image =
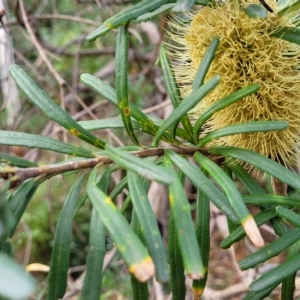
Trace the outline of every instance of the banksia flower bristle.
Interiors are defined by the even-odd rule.
[[[191,93],[191,85],[203,57],[214,37],[220,37],[220,42],[215,57],[205,79],[208,80],[218,73],[221,77],[221,82],[211,93],[207,95],[191,113],[196,119],[202,111],[217,101],[241,88],[257,82],[262,86],[259,91],[228,107],[215,114],[207,123],[201,135],[230,125],[252,121],[276,120],[289,122],[289,127],[282,131],[234,135],[221,138],[213,142],[213,145],[226,145],[249,149],[284,163],[294,163],[295,157],[299,152],[300,112],[300,74],[299,68],[300,46],[271,35],[277,32],[285,26],[294,26],[290,20],[291,14],[280,17],[276,14],[276,3],[268,0],[268,5],[272,7],[275,13],[268,13],[267,18],[250,18],[242,8],[248,6],[249,2],[226,1],[219,4],[214,8],[206,7],[194,14],[190,15],[191,23],[176,18],[170,22],[171,31],[168,37],[177,43],[169,46],[170,54],[173,62],[175,74],[183,97]]]

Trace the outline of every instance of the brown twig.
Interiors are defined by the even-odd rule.
[[[9,166],[5,166],[0,168],[0,178],[6,179],[11,178],[11,187],[17,186],[23,182],[27,179],[32,178],[37,178],[42,179],[49,178],[56,175],[71,171],[92,168],[98,165],[102,165],[114,163],[112,159],[107,156],[99,156],[99,157],[88,159],[83,159],[61,163],[40,166],[36,167],[26,168],[22,168]],[[207,150],[203,149],[194,148],[172,147],[167,148],[155,148],[143,149],[135,151],[129,152],[131,154],[135,156],[143,158],[156,156],[158,157],[163,155],[166,149],[168,149],[179,154],[184,155],[193,155],[195,152],[200,151],[204,154],[208,154]]]

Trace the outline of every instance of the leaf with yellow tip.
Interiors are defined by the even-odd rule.
[[[248,237],[251,241],[256,247],[262,247],[264,244],[264,242],[257,225],[254,220],[254,219],[251,214],[247,219],[242,221],[241,223]]]
[[[169,280],[168,265],[165,251],[155,216],[152,210],[142,178],[137,174],[128,170],[127,174],[128,178],[128,183],[133,206],[136,215],[138,219],[139,225],[139,230],[142,232],[143,238],[156,267],[156,277],[157,281],[162,282],[166,282]]]
[[[235,185],[226,173],[216,164],[208,158],[199,152],[194,155],[194,158],[198,164],[202,166],[210,175],[222,188],[227,196],[231,206],[239,218],[242,225],[247,235],[252,242],[255,246],[260,247],[264,244],[262,237],[252,216],[245,205],[242,197],[240,193],[237,189]]]
[[[171,213],[173,217],[177,233],[178,242],[182,257],[183,261],[184,267],[188,275],[192,279],[200,279],[204,274],[204,270],[199,248],[194,227],[193,222],[191,217],[190,208],[184,189],[181,182],[176,173],[173,167],[171,160],[165,154],[164,160],[165,166],[169,171],[174,173],[174,177],[177,176],[173,183],[169,185],[169,197]]]
[[[227,157],[226,159],[229,169],[234,173],[237,178],[252,195],[247,195],[243,196],[245,204],[252,204],[256,200],[256,204],[263,210],[268,208],[270,204],[274,204],[274,198],[279,201],[286,201],[283,203],[292,203],[290,202],[285,202],[293,200],[291,197],[285,197],[274,195],[266,195],[266,192],[244,168],[243,166],[231,158]],[[281,236],[288,230],[286,225],[281,218],[275,217],[270,221],[273,226],[275,233],[279,236]],[[295,203],[295,201],[292,202]],[[299,203],[299,201],[296,202]],[[278,202],[275,203],[278,204]]]
[[[130,279],[132,290],[133,299],[137,300],[141,300],[148,299],[149,297],[149,293],[148,286],[147,282],[142,282],[138,281],[131,273]],[[140,224],[136,214],[135,209],[133,209],[131,216],[131,221],[130,226],[137,235],[141,240],[144,244],[143,232],[143,230],[140,226]]]
[[[226,216],[229,219],[236,224],[239,224],[239,220],[233,210],[230,206],[229,202],[225,195],[218,189],[210,179],[205,176],[201,170],[176,153],[166,150],[165,152],[171,160],[190,180],[201,192],[205,194],[206,197],[210,199],[212,203],[222,211]]]
[[[234,243],[238,241],[244,237],[246,233],[243,227],[244,226],[239,226],[231,232],[229,236],[228,236],[222,241],[220,245],[223,249],[227,249],[228,248]],[[260,226],[276,216],[277,216],[277,214],[274,208],[268,208],[255,215],[254,217],[255,223],[256,221],[257,226]]]
[[[153,276],[155,272],[154,264],[146,249],[142,243],[138,238],[122,215],[118,210],[109,197],[98,188],[95,184],[88,185],[87,191],[88,195],[92,202],[106,228],[110,233],[115,243],[117,249],[124,259],[127,265],[129,270],[139,281],[144,282]]]
[[[130,273],[134,274],[134,275],[139,281],[144,282],[145,282],[151,277],[155,274],[155,267],[152,260],[150,256],[148,256],[143,260],[135,264],[133,264],[128,268]]]

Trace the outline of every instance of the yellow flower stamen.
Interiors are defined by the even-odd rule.
[[[215,141],[210,145],[229,145],[252,150],[275,159],[279,159],[285,163],[294,163],[295,154],[299,153],[300,111],[300,75],[299,66],[300,46],[272,36],[272,34],[279,31],[283,26],[293,26],[290,20],[291,16],[280,17],[273,13],[268,13],[267,18],[249,18],[237,2],[227,1],[215,8],[205,7],[196,13],[189,16],[191,20],[190,24],[176,19],[170,22],[171,31],[168,36],[177,44],[169,46],[176,76],[183,98],[191,93],[191,84],[195,76],[200,63],[214,37],[220,37],[220,43],[206,78],[208,80],[217,74],[221,74],[221,82],[210,94],[205,97],[191,113],[196,118],[208,107],[215,102],[237,90],[254,83],[258,83],[262,86],[258,93],[253,94],[215,114],[207,123],[201,135],[226,126],[257,120],[261,121],[270,120],[289,121],[289,127],[283,131],[245,134],[224,137]],[[277,11],[276,2],[268,1],[273,10]],[[246,6],[250,3],[243,2],[242,6]]]

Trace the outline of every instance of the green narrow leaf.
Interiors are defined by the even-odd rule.
[[[124,259],[128,266],[129,270],[139,281],[144,282],[154,275],[154,265],[151,258],[148,254],[146,249],[138,238],[134,233],[126,221],[107,195],[100,190],[95,184],[91,184],[87,190],[88,194],[104,225],[111,235],[115,243],[118,250]]]
[[[147,193],[143,185],[143,181],[140,176],[135,173],[129,171],[127,172],[129,188],[131,196],[131,200],[133,204],[135,212],[138,218],[139,222],[140,229],[143,234],[144,239],[149,252],[154,262],[156,271],[156,277],[157,281],[162,282],[166,282],[169,280],[168,265],[165,251],[155,216],[153,212],[148,198]]]
[[[70,133],[87,142],[99,148],[104,148],[105,142],[95,136],[88,131],[83,128],[65,111],[60,107],[42,90],[38,87],[35,83],[26,73],[23,69],[16,65],[10,65],[10,74],[18,86],[32,102],[44,112],[49,118],[62,126],[67,129]]]
[[[123,25],[127,23],[131,20],[135,19],[144,14],[148,12],[151,12],[165,4],[169,2],[169,0],[155,0],[151,1],[147,0],[144,0],[129,8],[124,10],[105,21],[103,25],[102,25],[97,29],[91,33],[85,39],[90,42],[105,34],[111,30]]]
[[[196,152],[194,156],[195,161],[203,167],[214,179],[220,185],[227,196],[232,208],[235,212],[239,219],[247,234],[247,235],[254,245],[261,247],[264,243],[260,233],[252,216],[248,210],[244,203],[241,195],[237,189],[234,183],[228,176],[219,166],[199,152]]]
[[[80,77],[80,81],[87,86],[91,88],[113,104],[117,106],[118,105],[116,96],[116,92],[115,89],[100,79],[93,75],[87,73],[83,73]],[[131,106],[131,110],[135,110],[132,108]]]
[[[225,238],[220,244],[221,248],[225,249],[229,248],[232,244],[240,240],[241,239],[245,236],[245,232],[242,226],[240,226],[232,232],[231,231],[230,235]],[[277,211],[276,213],[275,208],[268,208],[254,216],[254,219],[258,227],[259,226],[260,226],[276,216],[277,216]]]
[[[56,300],[63,297],[65,293],[67,285],[67,281],[69,265],[70,248],[72,239],[72,225],[76,204],[84,179],[84,175],[81,175],[72,186],[70,192],[69,192],[59,217],[54,238],[52,254],[51,257],[50,270],[48,278],[48,289],[47,300]]]
[[[300,29],[295,27],[284,27],[279,31],[277,32],[272,34],[272,36],[285,40],[289,42],[294,43],[300,45]]]
[[[159,140],[166,130],[172,126],[178,123],[182,116],[192,109],[197,103],[211,91],[216,87],[220,80],[220,75],[216,75],[206,83],[196,90],[192,92],[192,94],[184,99],[181,103],[174,111],[163,123],[159,129],[154,139],[153,144],[154,145],[156,146],[159,141]]]
[[[298,190],[300,189],[300,176],[281,165],[253,151],[232,147],[222,146],[224,147],[214,147],[209,150],[210,153],[220,155],[229,156],[246,162],[252,165],[258,169],[266,172],[270,174],[281,181]]]
[[[296,282],[295,283],[296,279],[297,271],[286,278],[282,281],[281,298],[281,300],[288,300],[293,299],[295,290]]]
[[[156,165],[152,162],[148,160],[143,159],[124,152],[107,144],[106,147],[107,155],[114,161],[123,168],[133,171],[137,173],[141,176],[147,179],[151,180],[155,180],[161,183],[165,184],[169,184],[173,182],[174,178],[173,174],[167,170],[161,167]]]
[[[116,87],[116,93],[119,110],[127,132],[132,141],[139,146],[139,143],[135,135],[131,121],[131,117],[128,96],[128,48],[129,43],[128,28],[128,23],[127,25],[119,27],[118,32],[116,44],[116,69],[115,73]]]
[[[199,135],[200,130],[205,122],[210,118],[217,112],[244,98],[245,97],[250,95],[256,92],[260,89],[260,85],[258,84],[254,84],[247,87],[243,88],[216,102],[206,109],[200,116],[197,120],[194,126],[194,138],[197,139]]]
[[[18,264],[14,261],[6,254],[0,253],[0,295],[7,298],[16,300],[20,300],[27,299],[34,292],[36,284],[35,281],[30,274],[28,274],[22,266]]]
[[[175,109],[180,105],[181,99],[180,91],[177,83],[175,75],[168,56],[167,53],[166,46],[162,45],[160,49],[160,61],[163,74],[166,88],[169,96]],[[193,129],[190,121],[186,113],[181,118],[181,122],[183,126],[187,132],[190,137],[189,141],[193,142]],[[176,133],[176,126],[175,126],[171,128],[174,128],[174,133]]]
[[[149,12],[141,15],[133,21],[135,21],[137,23],[145,22],[151,19],[154,19],[155,17],[164,13],[168,10],[174,6],[174,3],[167,3],[169,4],[165,4],[156,9],[152,12]]]
[[[244,259],[238,263],[240,268],[243,270],[246,270],[250,268],[253,268],[259,264],[264,262],[273,257],[279,254],[300,239],[300,228],[294,228],[288,232],[278,239],[272,242],[263,248],[249,255]]]
[[[215,37],[207,50],[200,64],[197,72],[192,84],[192,89],[195,90],[199,88],[200,86],[204,84],[204,80],[211,64],[215,56],[216,51],[220,41],[219,37]]]
[[[219,129],[211,132],[206,135],[199,142],[197,146],[200,147],[204,146],[207,143],[215,139],[225,136],[233,135],[238,134],[245,134],[255,132],[265,132],[279,130],[283,130],[287,128],[289,124],[287,123],[289,122],[277,121],[253,121],[245,123],[237,124],[236,124]]]
[[[296,272],[300,269],[300,253],[292,258],[288,261],[278,266],[251,283],[249,287],[252,290],[257,293],[258,293],[267,289],[282,282],[285,278],[291,275]]]
[[[97,184],[97,169],[95,166],[90,173],[89,178],[88,176],[87,186],[91,185],[92,184]],[[101,176],[105,173],[103,172],[100,176]]]
[[[276,207],[276,211],[280,217],[281,217],[292,223],[294,225],[298,227],[300,227],[300,218],[299,214],[296,213],[288,209],[281,206],[277,206],[279,207]]]
[[[196,220],[195,228],[198,244],[201,251],[201,255],[205,272],[204,277],[199,280],[194,280],[192,285],[193,289],[194,299],[200,299],[201,295],[203,294],[205,286],[207,281],[208,271],[209,258],[210,248],[210,200],[202,191],[198,189],[197,192]],[[208,173],[204,171],[204,175],[208,176]]]
[[[103,224],[98,213],[94,207],[93,207],[91,220],[90,225],[90,234],[89,241],[90,249],[89,249],[86,261],[86,273],[82,290],[81,297],[82,300],[99,300],[100,298],[102,283],[102,272],[104,257],[106,253],[105,242],[105,229]]]
[[[17,157],[2,153],[0,153],[0,163],[5,163],[11,166],[16,166],[21,168],[36,167],[37,165],[37,164],[28,160],[21,158]]]
[[[98,187],[104,192],[106,193],[110,182],[110,178],[111,172],[114,170],[111,168],[112,167],[108,168],[103,172],[98,184],[97,183],[96,181],[96,183]]]
[[[196,0],[177,0],[176,4],[175,5],[172,10],[174,12],[189,11],[192,6],[194,5],[195,1]]]
[[[131,282],[133,297],[134,300],[141,300],[148,299],[149,297],[148,285],[147,282],[139,282],[131,273]],[[140,239],[144,241],[142,233],[142,229],[140,228],[140,224],[137,216],[135,212],[135,210],[133,210],[132,215],[131,222],[130,226]]]
[[[257,4],[251,4],[244,8],[245,13],[251,18],[266,18],[268,14],[267,10],[262,6]]]
[[[12,226],[14,225],[13,214],[11,207],[8,200],[9,196],[10,180],[6,180],[0,190],[0,237],[6,238],[7,237],[7,233],[11,230]]]
[[[277,15],[280,17],[288,13],[290,13],[298,11],[300,8],[300,1],[292,2],[292,3],[287,1],[288,5],[281,9],[277,12]]]
[[[235,163],[233,159],[231,158],[227,158],[226,160],[230,169],[251,194],[258,195],[265,197],[265,191],[251,176],[239,163]],[[288,229],[286,225],[282,219],[278,217],[276,217],[270,220],[270,221],[273,226],[275,233],[279,236],[281,236],[288,231]],[[263,210],[268,208],[271,206],[264,204],[261,203],[259,207]],[[245,202],[245,197],[244,200]]]
[[[173,300],[180,300],[185,299],[186,292],[184,267],[180,249],[178,243],[178,232],[175,223],[174,217],[171,213],[169,217],[168,234],[168,254],[170,267],[171,281],[170,279],[172,295]]]
[[[172,216],[173,216],[177,232],[177,236],[180,249],[183,261],[184,267],[188,275],[192,279],[199,279],[203,277],[205,272],[203,266],[199,248],[193,223],[190,212],[190,207],[183,187],[180,179],[176,176],[177,177],[172,184],[169,185],[169,194],[170,208]],[[176,174],[173,168],[171,160],[166,156],[164,158],[165,166],[170,172],[174,172],[174,178]]]
[[[295,288],[296,286],[296,281],[295,283],[297,273],[296,272],[294,273],[283,280],[282,285],[281,294],[281,298],[282,300],[286,300],[293,299],[294,295]],[[292,245],[289,249],[288,254],[286,260],[288,260],[295,256],[295,255],[299,254],[300,250],[300,241],[298,240],[297,242]]]
[[[117,117],[113,118],[109,118],[96,120],[82,121],[77,122],[84,128],[89,131],[99,130],[108,128],[113,129],[125,128],[124,124],[121,118],[120,117]],[[141,128],[136,120],[132,119],[132,123],[133,129],[138,130],[142,129]]]
[[[51,138],[38,135],[16,132],[4,131],[0,130],[0,145],[19,146],[27,147],[32,148],[36,148],[48,150],[66,154],[74,156],[86,157],[90,158],[96,156],[88,151],[62,142]]]
[[[86,261],[86,275],[85,275],[83,287],[81,295],[81,299],[83,300],[87,299],[92,300],[99,300],[101,292],[102,284],[102,272],[105,254],[106,254],[106,241],[105,228],[103,223],[98,213],[93,206],[91,219],[90,224],[89,249]],[[111,168],[107,168],[97,179],[96,176],[96,168],[94,168],[90,174],[87,185],[96,184],[104,192],[106,192],[108,187],[111,172]]]
[[[245,186],[249,193],[258,195],[259,194],[263,194],[267,193],[265,191],[252,177],[239,163],[235,163],[233,159],[229,158],[227,160],[229,169],[231,170],[243,185]]]
[[[14,192],[10,198],[9,203],[13,216],[12,225],[9,231],[8,237],[12,237],[13,236],[21,218],[23,215],[28,204],[39,186],[41,182],[36,180],[37,179],[29,179],[20,185]]]
[[[126,212],[129,207],[129,206],[131,203],[131,198],[130,193],[125,199],[121,208],[120,211],[122,214],[123,215],[125,215]]]
[[[262,204],[270,205],[268,204],[275,205],[281,205],[293,207],[300,207],[300,205],[299,198],[295,198],[287,196],[275,195],[269,195],[265,194],[263,195],[244,195],[243,197],[245,204],[250,205],[264,205]]]
[[[196,187],[206,195],[206,197],[210,199],[214,204],[219,209],[231,220],[238,225],[239,221],[236,215],[232,208],[230,207],[229,202],[225,195],[219,191],[219,190],[197,167],[190,163],[179,155],[166,149],[166,154],[171,160],[190,180]]]

